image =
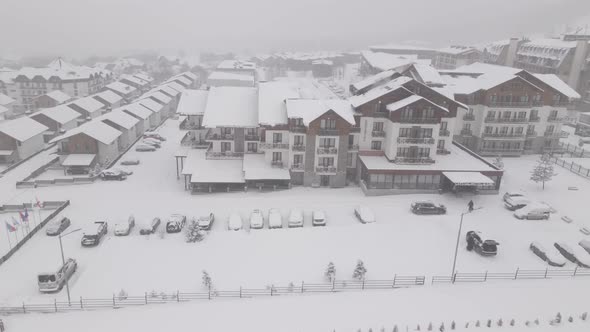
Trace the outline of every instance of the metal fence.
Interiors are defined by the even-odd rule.
[[[396,276],[389,280],[337,280],[327,283],[307,283],[303,282],[296,284],[292,283],[286,286],[269,286],[265,288],[242,288],[231,290],[220,290],[212,289],[202,292],[182,292],[178,291],[170,293],[160,292],[147,292],[138,296],[129,296],[125,294],[113,295],[108,298],[79,298],[70,303],[56,300],[46,303],[23,303],[16,306],[0,307],[0,315],[40,312],[44,313],[101,309],[108,309],[174,302],[183,302],[199,300],[213,300],[219,298],[248,298],[282,296],[301,294],[353,292],[360,292],[372,290],[389,290],[410,287],[419,287],[429,284],[481,283],[499,280],[526,280],[583,277],[590,277],[590,269],[577,268],[573,270],[525,270],[517,269],[513,272],[501,273],[457,273],[451,276],[434,276],[430,278],[423,276]]]
[[[586,178],[590,178],[590,169],[584,167],[572,161],[569,162],[559,158],[555,157],[551,157],[551,161],[555,163],[555,164],[564,168],[574,173]]]
[[[560,142],[558,146],[559,148],[559,152],[564,154],[568,154],[572,157],[585,158],[590,158],[590,151],[588,151],[578,146],[568,143],[562,143]]]

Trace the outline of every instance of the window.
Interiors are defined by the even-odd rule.
[[[503,112],[503,118],[506,119],[510,119],[511,117],[511,113],[510,111],[507,111]]]
[[[257,135],[257,129],[255,128],[247,128],[246,135],[253,136]]]
[[[353,153],[348,153],[347,156],[347,164],[346,162],[347,167],[354,167],[353,163],[353,159],[354,155]]]
[[[302,135],[295,135],[294,138],[294,142],[293,144],[297,146],[300,146],[304,144],[304,136]]]
[[[354,135],[349,135],[348,140],[348,144],[349,146],[353,146],[354,144]]]
[[[383,131],[383,124],[385,123],[381,122],[374,122],[373,125],[373,131]]]
[[[399,137],[409,137],[411,132],[411,128],[400,128],[399,135]]]
[[[445,148],[445,140],[438,140],[437,146],[438,147],[436,148],[441,150]]]
[[[232,129],[230,128],[221,128],[221,134],[224,135],[231,135],[232,133]]]
[[[221,142],[221,152],[226,152],[231,151],[231,142]]]
[[[448,128],[448,123],[445,121],[444,121],[440,123],[440,130],[442,131],[446,131]]]
[[[256,153],[257,152],[257,148],[258,144],[254,142],[248,142],[247,145],[247,151],[252,153]]]
[[[549,119],[556,119],[558,114],[558,111],[556,110],[552,110],[551,112],[550,110]]]
[[[418,134],[420,138],[432,138],[433,130],[432,128],[424,128],[418,131],[419,134]]]
[[[335,138],[322,138],[324,137],[320,138],[319,146],[323,148],[330,148],[335,147]]]
[[[518,135],[522,135],[523,133],[523,127],[517,127],[515,130],[515,134]]]
[[[320,157],[318,160],[318,164],[319,166],[328,167],[334,166],[334,157]]]
[[[487,118],[491,118],[489,119],[495,118],[496,114],[496,111],[489,111],[487,114]]]
[[[371,149],[374,150],[381,150],[381,141],[372,141],[371,144]]]
[[[294,120],[294,125],[297,127],[302,127],[304,126],[303,121],[301,118],[298,118]]]
[[[530,111],[530,119],[534,119],[538,117],[538,110],[534,110],[534,109]]]
[[[336,120],[334,119],[322,119],[320,123],[320,127],[323,129],[335,129],[336,127]]]
[[[471,130],[471,123],[464,123],[463,126],[463,130]]]
[[[272,162],[278,162],[282,161],[282,152],[273,152],[272,157]]]
[[[544,143],[544,147],[546,148],[550,148],[552,145],[552,141],[550,140],[546,140]]]
[[[296,165],[302,165],[303,163],[303,154],[296,154],[294,155],[293,156],[293,164]]]
[[[487,134],[492,134],[493,130],[493,127],[489,126],[486,126],[484,129],[484,133]]]
[[[522,111],[520,112],[518,112],[518,118],[521,119],[525,119],[526,117],[526,112]]]
[[[531,134],[534,133],[535,129],[535,126],[533,125],[528,125],[527,128],[527,134]]]
[[[282,143],[282,133],[273,133],[273,143]]]

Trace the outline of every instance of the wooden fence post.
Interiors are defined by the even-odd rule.
[[[148,302],[148,299],[147,292],[144,293],[145,295],[144,294],[145,298],[145,303],[147,306]]]
[[[364,290],[365,286],[365,280],[363,277],[362,282],[362,290]]]
[[[484,278],[484,282],[487,282],[488,271],[486,271],[485,274]]]
[[[301,293],[305,292],[304,291],[304,281],[302,281],[301,286]]]
[[[209,283],[208,292],[208,297],[210,301],[212,299],[211,294],[211,286]]]
[[[578,267],[577,265],[574,270],[573,276],[576,276]]]
[[[335,280],[336,279],[332,278],[332,292],[336,291],[335,290]]]
[[[452,276],[452,283],[454,284],[456,280],[457,272],[455,272]]]
[[[242,298],[242,286],[240,286],[239,297]]]
[[[115,295],[113,292],[113,299],[112,297],[113,301],[113,308],[117,307],[116,306],[115,299]]]
[[[22,305],[23,311],[23,313],[27,314],[26,313],[26,307],[24,301],[23,303],[23,307]]]
[[[81,296],[80,298],[80,306],[82,310],[83,308],[83,300]]]
[[[396,276],[397,276],[395,273],[392,285],[392,288],[394,288],[396,284]]]
[[[548,268],[547,267],[545,273],[544,277],[546,280],[548,272]]]
[[[514,280],[516,280],[518,278],[519,268],[517,268],[515,274]]]
[[[271,285],[270,292],[271,296],[273,296],[273,293],[274,285]]]
[[[56,314],[58,312],[57,305],[57,301],[58,300],[54,299],[54,305]]]
[[[178,290],[177,291],[176,295],[177,301],[178,302],[180,302],[180,294]]]

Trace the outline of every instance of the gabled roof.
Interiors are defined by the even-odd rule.
[[[15,101],[14,99],[8,96],[1,93],[0,94],[0,105],[4,105],[5,106],[14,103]]]
[[[121,107],[120,109],[107,113],[95,119],[102,121],[107,120],[111,122],[128,130],[134,127],[139,121],[139,120],[132,116],[122,111]]]
[[[177,113],[185,115],[204,115],[206,107],[209,93],[209,91],[205,90],[194,90],[186,89],[182,94],[180,98],[176,112]]]
[[[176,82],[171,82],[166,84],[164,85],[168,87],[169,87],[179,92],[182,92],[186,90],[186,88]]]
[[[126,105],[117,109],[117,110],[121,110],[127,113],[129,113],[144,120],[149,119],[149,118],[154,112],[138,103],[131,103],[133,104]]]
[[[136,88],[121,82],[120,81],[116,81],[107,85],[106,88],[114,91],[121,94],[126,95],[127,95],[136,91],[137,90]]]
[[[145,74],[139,73],[135,74],[133,76],[138,78],[149,83],[153,82],[153,78]]]
[[[363,51],[361,54],[364,60],[372,67],[376,69],[384,71],[393,69],[398,70],[402,70],[406,68],[418,60],[414,57],[403,55],[396,55],[387,53],[367,51]]]
[[[415,79],[422,82],[427,85],[444,85],[445,83],[440,74],[432,65],[424,64],[420,63],[416,63],[411,66],[411,68],[414,68],[416,73],[419,77],[413,77]]]
[[[210,128],[221,127],[240,127],[249,128],[258,127],[258,94],[256,88],[246,87],[229,87],[212,87],[209,92],[205,113],[203,119],[203,126]]]
[[[64,124],[74,120],[80,117],[82,115],[71,108],[64,105],[60,105],[55,107],[51,108],[44,109],[32,115],[31,114],[31,118],[35,118],[39,115],[43,115],[52,120],[60,124]]]
[[[91,96],[94,98],[98,97],[102,99],[111,104],[114,104],[122,100],[123,98],[119,95],[111,90],[106,90]]]
[[[149,92],[141,98],[143,99],[150,98],[155,99],[159,102],[167,105],[168,104],[170,103],[172,99],[168,96],[160,91],[157,91],[153,92]]]
[[[163,107],[164,106],[159,103],[153,100],[154,99],[146,98],[148,99],[143,99],[138,101],[139,104],[154,112],[158,112],[162,110]]]
[[[85,97],[74,101],[68,104],[69,105],[75,105],[86,111],[90,113],[93,113],[102,109],[105,108],[104,104],[94,98],[89,96],[90,97]]]
[[[60,90],[54,90],[44,95],[52,99],[58,103],[59,104],[65,103],[73,98]]]
[[[418,95],[412,95],[405,98],[387,105],[386,108],[388,111],[393,112],[410,105],[423,100],[427,102],[433,106],[448,113],[448,109],[442,107]]]
[[[580,94],[573,89],[557,76],[554,74],[531,74],[552,88],[556,90],[571,99],[579,99],[581,98]]]
[[[162,85],[153,90],[154,91],[160,91],[170,96],[175,97],[180,93],[178,90],[174,89],[167,85]]]
[[[374,75],[368,77],[362,80],[350,85],[358,91],[362,90],[371,86],[391,79],[394,76],[398,73],[394,70],[386,70]]]
[[[401,76],[392,80],[387,83],[372,89],[363,94],[350,97],[350,102],[352,106],[356,108],[396,90],[403,89],[407,91],[402,85],[412,80],[411,78],[405,76]]]
[[[179,76],[171,78],[165,83],[172,82],[176,81],[186,85],[189,86],[192,84],[192,81],[186,77],[182,76]]]
[[[191,72],[187,72],[189,71],[185,72],[184,72],[176,76],[185,76],[193,80],[197,80],[197,75]]]
[[[109,145],[115,141],[122,133],[118,130],[97,119],[93,119],[95,120],[85,123],[78,127],[67,131],[64,135],[59,136],[50,141],[50,143],[58,142],[62,140],[73,136],[79,134],[84,134],[104,144]]]
[[[259,124],[271,126],[288,123],[286,104],[286,99],[291,99],[300,98],[300,95],[296,88],[290,82],[276,81],[261,83],[259,84],[258,99],[258,118]]]
[[[0,131],[6,135],[11,137],[21,142],[27,141],[29,139],[44,132],[50,128],[28,117],[22,117],[16,119],[7,121],[0,123]]]
[[[142,87],[148,84],[149,83],[145,81],[134,76],[128,75],[122,75],[120,78],[120,80],[125,80],[137,85],[142,86]]]
[[[320,100],[316,99],[287,99],[286,104],[287,114],[289,119],[301,118],[305,126],[307,126],[313,121],[324,114],[329,111],[333,111],[352,125],[355,125],[354,114],[354,110],[349,102],[345,100],[333,99]]]

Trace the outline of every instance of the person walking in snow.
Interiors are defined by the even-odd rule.
[[[474,208],[474,203],[471,199],[468,204],[468,208],[469,212],[472,212]]]

